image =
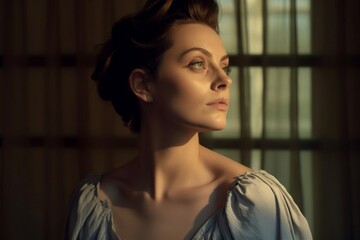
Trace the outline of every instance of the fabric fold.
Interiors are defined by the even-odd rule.
[[[277,179],[265,171],[261,170],[254,172],[248,172],[237,177],[227,193],[227,199],[225,204],[217,213],[212,216],[203,224],[192,238],[194,240],[228,240],[233,239],[237,240],[248,239],[282,239],[287,240],[291,239],[308,240],[312,239],[311,233],[307,221],[295,203],[290,195]],[[107,239],[116,240],[120,239],[114,228],[112,213],[109,206],[105,202],[100,200],[98,192],[100,185],[100,176],[92,176],[84,181],[80,188],[76,191],[72,201],[68,224],[69,224],[67,235],[70,240],[80,239]]]

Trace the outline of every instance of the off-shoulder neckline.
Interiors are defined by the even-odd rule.
[[[258,170],[254,171],[246,171],[234,177],[232,184],[231,183],[227,192],[226,200],[222,206],[213,214],[200,225],[191,238],[191,240],[193,240],[202,232],[201,230],[208,225],[209,222],[213,221],[213,219],[217,217],[221,212],[223,212],[229,200],[229,198],[231,194],[239,183],[240,180],[246,176],[253,175],[263,174],[270,175],[264,170]],[[113,232],[119,240],[123,240],[120,236],[116,231],[114,223],[113,214],[110,207],[108,199],[105,199],[101,200],[100,197],[100,189],[101,179],[103,175],[101,174],[96,174],[93,179],[94,179],[95,186],[96,190],[95,192],[98,203],[102,205],[108,212],[110,216],[111,220],[111,228]]]

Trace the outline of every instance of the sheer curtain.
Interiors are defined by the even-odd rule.
[[[228,117],[228,126],[224,131],[201,135],[201,142],[255,169],[263,168],[276,176],[286,186],[309,220],[315,239],[358,239],[360,235],[359,182],[360,99],[359,93],[360,57],[359,0],[344,1],[338,0],[321,1],[299,0],[222,0],[221,34],[228,49],[233,67],[231,107]],[[75,185],[87,175],[102,172],[120,165],[136,154],[135,140],[123,126],[110,105],[99,100],[94,84],[89,78],[94,62],[96,52],[94,46],[107,38],[112,22],[120,17],[141,7],[145,0],[130,1],[70,0],[16,0],[12,1],[0,0],[0,214],[0,239],[62,239],[69,196]]]

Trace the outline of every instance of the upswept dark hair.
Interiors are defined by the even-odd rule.
[[[92,75],[92,79],[96,81],[99,94],[102,99],[107,101],[111,101],[116,111],[121,117],[124,124],[129,127],[132,132],[139,133],[140,129],[141,115],[138,100],[129,87],[129,77],[132,71],[137,68],[142,69],[147,72],[150,76],[156,76],[157,68],[161,60],[162,54],[171,47],[171,42],[169,38],[169,34],[174,27],[181,24],[195,22],[199,22],[207,25],[213,29],[218,33],[218,16],[219,8],[216,0],[149,0],[141,11],[127,16],[118,21],[113,25],[111,33],[111,38],[103,44],[99,53],[96,67]]]

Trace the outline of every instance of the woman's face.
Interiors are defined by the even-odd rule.
[[[160,117],[162,121],[188,127],[197,131],[220,130],[226,126],[226,115],[228,107],[230,79],[228,75],[229,63],[229,59],[222,42],[217,33],[212,29],[205,25],[197,23],[190,23],[177,26],[171,33],[172,46],[164,54],[161,62],[159,66],[157,78],[153,86],[153,94],[152,113]]]

